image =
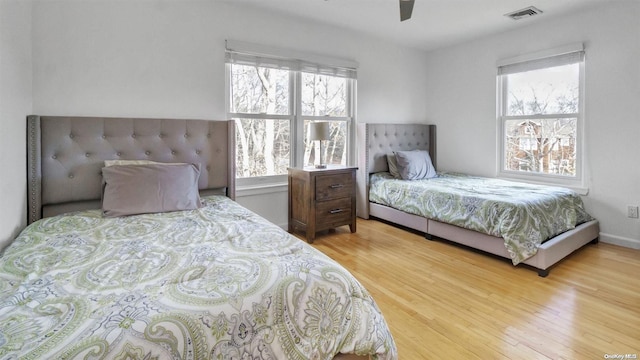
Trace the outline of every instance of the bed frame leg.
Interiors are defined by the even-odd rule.
[[[433,235],[426,233],[424,235],[425,239],[432,241],[433,239]]]
[[[599,237],[597,237],[590,242],[592,244],[598,244],[599,242]]]
[[[543,278],[548,276],[549,272],[549,270],[547,269],[538,269],[538,275],[539,277],[543,277]]]

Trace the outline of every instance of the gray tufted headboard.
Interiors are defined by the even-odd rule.
[[[377,172],[388,171],[386,155],[395,151],[419,149],[429,151],[433,165],[437,168],[436,135],[436,126],[424,124],[378,124],[360,123],[357,127],[358,159],[357,200],[357,213],[359,217],[369,218],[369,174]]]
[[[184,162],[200,164],[201,174],[198,184],[202,194],[222,193],[231,198],[235,199],[235,123],[231,121],[220,121],[167,119],[40,116],[32,115],[27,117],[28,224],[41,218],[83,209],[100,208],[102,185],[101,169],[106,159],[147,160],[165,162]]]

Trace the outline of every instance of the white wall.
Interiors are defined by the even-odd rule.
[[[639,24],[640,2],[620,2],[562,19],[551,19],[529,27],[427,54],[401,47],[343,29],[316,24],[235,5],[206,1],[116,1],[35,1],[31,14],[24,2],[2,0],[2,60],[1,155],[10,166],[10,174],[1,179],[0,241],[10,237],[24,224],[24,115],[30,111],[30,38],[33,54],[33,113],[51,115],[128,116],[224,119],[224,39],[231,39],[342,57],[359,62],[357,112],[358,122],[430,122],[438,124],[440,168],[490,176],[496,172],[495,64],[497,60],[579,41],[584,42],[587,50],[586,83],[586,111],[590,190],[585,202],[590,212],[601,220],[602,240],[637,247],[640,243],[640,221],[626,218],[626,205],[640,203],[640,168],[637,164],[640,105]],[[286,222],[286,193],[280,190],[270,194],[239,197],[238,201],[283,227]],[[7,53],[15,60],[10,63],[4,59]]]
[[[31,57],[31,1],[1,0],[0,5],[0,163],[4,165],[0,178],[0,249],[4,248],[18,233],[23,227],[26,222],[26,117],[31,111],[32,97],[31,92],[32,70]]]
[[[34,113],[45,115],[125,116],[223,119],[225,115],[224,96],[224,40],[230,39],[334,56],[359,62],[358,77],[357,119],[361,122],[421,121],[425,118],[425,85],[414,80],[426,78],[424,66],[425,54],[346,30],[307,22],[270,13],[212,1],[109,1],[49,1],[35,2],[33,15]],[[240,197],[237,201],[284,227],[287,221],[287,193],[281,191],[263,196]]]
[[[426,64],[428,93],[426,97],[428,121],[438,125],[438,163],[441,169],[459,171],[488,176],[495,176],[497,167],[496,84],[496,60],[552,48],[576,42],[583,42],[586,50],[586,77],[585,106],[587,157],[587,173],[589,194],[584,198],[588,211],[601,222],[601,240],[640,249],[640,220],[626,218],[627,205],[640,205],[640,143],[637,139],[640,133],[640,28],[640,1],[618,2],[560,19],[551,19],[517,30],[461,45],[429,53]]]

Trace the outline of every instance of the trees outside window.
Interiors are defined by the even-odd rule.
[[[502,140],[500,146],[501,174],[536,179],[548,182],[579,181],[581,177],[582,106],[583,52],[577,52],[499,68],[499,123]]]
[[[348,155],[350,111],[349,80],[345,78],[307,73],[302,73],[302,97],[301,101],[302,117],[304,124],[304,151],[303,162],[304,166],[310,166],[317,162],[319,147],[309,141],[309,123],[315,121],[327,121],[330,125],[330,140],[325,143],[323,158],[327,164],[346,165]]]
[[[236,122],[236,176],[239,178],[285,174],[289,163],[291,149],[290,142],[290,123],[293,119],[290,104],[290,76],[289,71],[255,66],[239,65],[233,64],[230,73],[231,116]]]
[[[275,181],[280,180],[287,172],[289,166],[312,166],[318,157],[315,145],[309,141],[309,123],[313,121],[325,121],[330,123],[331,140],[325,141],[323,148],[325,162],[329,164],[348,165],[350,150],[350,138],[354,120],[352,104],[355,78],[297,70],[290,66],[261,66],[257,58],[254,65],[246,60],[242,63],[228,62],[227,67],[229,83],[229,93],[228,116],[236,121],[236,134],[237,178],[271,178]]]

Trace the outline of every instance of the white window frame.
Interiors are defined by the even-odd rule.
[[[569,187],[581,194],[587,194],[588,186],[584,175],[585,171],[585,130],[584,111],[585,107],[584,94],[585,83],[584,79],[585,69],[584,49],[583,44],[579,43],[499,61],[498,63],[497,88],[497,130],[498,136],[497,177],[536,183]],[[505,137],[506,121],[511,120],[526,120],[555,119],[558,118],[576,118],[576,175],[572,177],[561,175],[528,172],[505,169],[506,142]],[[567,114],[540,114],[511,116],[507,115],[507,75],[534,69],[542,69],[562,65],[562,61],[572,54],[579,56],[579,104],[577,113]],[[503,71],[506,67],[511,67],[505,75]]]
[[[345,122],[347,130],[347,140],[345,146],[347,149],[347,166],[353,165],[355,160],[355,104],[356,82],[354,78],[346,78],[346,116],[334,116],[326,115],[322,116],[302,115],[302,79],[301,72],[296,72],[296,94],[294,123],[296,144],[296,150],[292,158],[293,162],[292,166],[302,167],[304,158],[304,123],[306,120],[313,121]]]
[[[304,155],[304,120],[341,121],[346,122],[347,134],[347,140],[345,146],[347,150],[347,165],[351,167],[355,163],[356,83],[356,72],[357,64],[353,61],[306,53],[293,50],[268,47],[263,45],[227,40],[226,45],[227,55],[231,53],[246,59],[256,58],[256,65],[260,66],[259,62],[264,61],[271,64],[280,63],[289,70],[289,115],[280,115],[231,112],[231,105],[230,82],[232,62],[228,59],[225,63],[225,101],[227,118],[267,119],[290,120],[291,147],[290,166],[302,168]],[[314,116],[302,115],[302,72],[342,77],[346,78],[346,106],[347,116]],[[237,178],[237,186],[245,189],[267,187],[287,183],[287,174],[278,175]]]

